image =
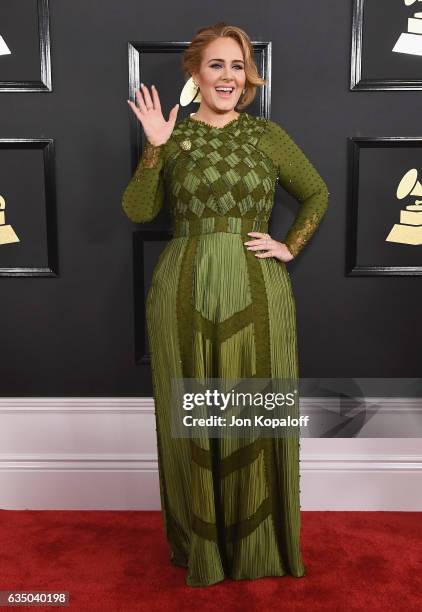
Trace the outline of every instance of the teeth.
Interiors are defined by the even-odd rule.
[[[227,91],[225,92],[229,91],[231,92],[233,88],[216,88],[217,91]]]

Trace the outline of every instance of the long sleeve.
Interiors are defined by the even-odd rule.
[[[295,258],[315,232],[323,217],[328,206],[329,193],[326,185],[319,173],[301,149],[281,126],[269,119],[267,129],[260,140],[260,146],[273,160],[278,168],[280,185],[299,202],[299,210],[283,241]]]
[[[137,167],[129,183],[125,189],[122,199],[122,207],[127,216],[133,221],[137,223],[143,223],[151,221],[156,217],[163,205],[165,191],[164,186],[163,170],[164,164],[164,145],[156,146],[146,141],[142,154]]]

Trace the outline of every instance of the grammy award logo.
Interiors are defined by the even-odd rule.
[[[16,234],[11,225],[5,225],[5,199],[0,195],[0,245],[5,244],[16,242],[20,242],[20,241]]]
[[[394,225],[386,239],[388,241],[412,245],[418,245],[422,244],[422,200],[415,199],[414,204],[410,204],[400,211],[400,223]],[[422,196],[422,185],[418,180],[418,172],[414,167],[404,175],[399,184],[397,190],[397,199],[403,199],[409,196]]]
[[[0,55],[12,54],[4,39],[0,34]]]
[[[408,18],[408,32],[401,34],[394,47],[392,50],[394,52],[415,55],[422,55],[422,12],[415,12],[412,18]],[[422,0],[404,0],[405,6],[410,6],[416,2],[416,1],[421,2]]]

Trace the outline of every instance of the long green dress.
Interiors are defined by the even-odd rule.
[[[276,180],[299,202],[299,210],[283,241],[295,257],[314,233],[327,208],[329,193],[321,176],[283,128],[276,122],[244,112],[220,129],[190,116],[178,122],[166,144],[156,147],[146,142],[139,164],[123,194],[123,210],[132,221],[143,224],[155,218],[164,204],[169,206],[173,223],[173,237],[167,244],[155,268],[147,296],[146,313],[154,391],[160,491],[164,525],[172,564],[187,568],[186,585],[207,586],[229,578],[238,580],[289,574],[300,578],[306,574],[300,551],[299,437],[259,438],[250,443],[232,437],[212,441],[173,437],[170,429],[172,378],[295,378],[299,377],[295,304],[287,265],[274,257],[259,258],[244,245],[250,231],[268,232],[268,222],[274,203]]]

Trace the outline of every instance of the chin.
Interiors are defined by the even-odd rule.
[[[228,101],[221,100],[213,101],[213,106],[218,109],[221,110],[225,110],[227,111],[234,110],[238,104],[239,100],[237,98],[234,102],[230,100],[231,101],[227,100]]]

